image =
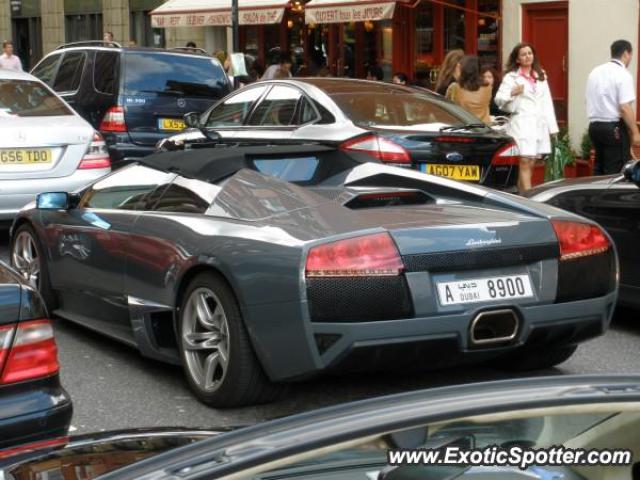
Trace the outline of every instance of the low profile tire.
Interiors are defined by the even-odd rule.
[[[270,402],[276,399],[281,393],[284,387],[270,382],[264,373],[257,359],[250,343],[236,298],[229,286],[222,278],[215,274],[206,272],[198,275],[188,285],[184,294],[179,316],[178,329],[180,354],[188,384],[198,398],[204,403],[213,407],[233,407]]]
[[[44,251],[33,228],[28,224],[23,224],[16,230],[11,247],[11,264],[30,285],[39,291],[50,314],[57,306],[57,300],[54,292],[51,287]]]
[[[526,371],[552,368],[566,361],[574,354],[577,349],[577,345],[568,346],[546,349],[529,350],[501,357],[494,361],[493,366],[499,369],[507,371]]]

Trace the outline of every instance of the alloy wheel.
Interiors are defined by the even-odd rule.
[[[38,289],[40,277],[40,259],[35,245],[35,241],[28,231],[21,231],[17,236],[13,245],[12,262],[16,269],[32,287]]]
[[[202,391],[209,393],[216,391],[224,381],[227,373],[229,362],[229,332],[227,316],[219,299],[211,289],[201,286],[193,291],[186,302],[182,317],[181,331],[182,347],[188,369],[194,381]]]

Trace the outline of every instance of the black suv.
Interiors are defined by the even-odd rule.
[[[203,112],[232,89],[229,80],[217,59],[192,51],[159,49],[135,47],[122,47],[114,43],[91,42],[63,45],[42,59],[34,68],[31,73],[49,85],[105,137],[112,160],[116,164],[152,153],[157,142],[163,138],[184,128],[182,118],[185,113],[193,111]]]

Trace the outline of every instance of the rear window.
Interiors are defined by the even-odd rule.
[[[73,115],[72,111],[57,97],[40,83],[32,81],[22,80],[0,80],[0,116],[18,116],[22,117],[35,116],[54,116]]]
[[[94,79],[94,83],[95,89],[99,92],[107,94],[116,94],[117,92],[119,75],[119,52],[102,51],[98,51],[95,58]]]
[[[219,98],[227,94],[229,89],[226,74],[213,58],[143,52],[131,52],[124,55],[125,75],[124,93],[129,95],[140,94],[159,94],[194,97]]]
[[[368,93],[350,93],[335,93],[330,95],[338,106],[352,121],[358,125],[370,127],[378,126],[393,127],[414,127],[418,125],[442,124],[449,125],[464,123],[477,123],[478,119],[458,106],[442,99],[417,93],[377,93],[375,97]]]
[[[313,178],[317,169],[319,162],[318,157],[308,157],[282,158],[258,159],[254,159],[254,164],[257,170],[263,174],[275,177],[288,182],[308,182]]]

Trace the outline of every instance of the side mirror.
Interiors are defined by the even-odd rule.
[[[640,187],[640,160],[634,160],[629,162],[624,166],[623,170],[623,174],[626,179],[634,183]]]
[[[36,209],[53,210],[67,210],[74,207],[74,197],[66,192],[49,192],[36,195]]]
[[[190,128],[200,128],[200,113],[196,112],[188,112],[190,113],[186,113],[183,117],[183,120],[186,126]]]

